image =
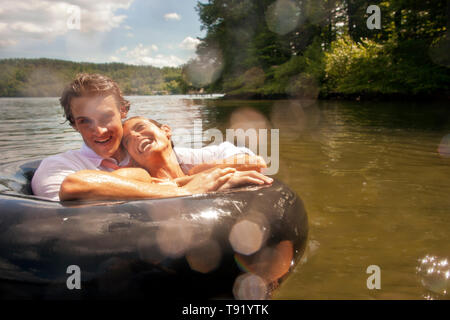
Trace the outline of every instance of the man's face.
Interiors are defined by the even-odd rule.
[[[164,125],[160,128],[148,120],[141,118],[137,118],[126,121],[123,128],[124,132],[123,143],[131,157],[135,160],[142,166],[154,156],[161,156],[162,152],[168,149],[171,145],[170,136],[171,138],[171,131],[169,127]]]
[[[113,95],[108,96],[103,96],[81,97],[73,98],[71,102],[71,108],[74,121],[73,127],[81,134],[85,143],[89,147],[100,156],[104,158],[116,157],[119,152],[120,145],[123,134],[121,119],[127,115],[119,111],[119,107],[117,102]]]

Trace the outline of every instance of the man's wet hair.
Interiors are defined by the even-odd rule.
[[[71,102],[73,98],[85,96],[104,96],[113,95],[117,102],[120,110],[127,113],[130,108],[130,102],[124,98],[122,92],[116,82],[106,76],[99,74],[80,73],[76,75],[75,79],[69,84],[65,88],[60,99],[60,103],[64,110],[64,115],[71,125],[74,125],[74,120],[71,108]]]

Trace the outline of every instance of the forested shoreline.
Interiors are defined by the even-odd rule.
[[[260,98],[276,98],[293,96],[307,98],[345,97],[350,98],[373,97],[432,96],[449,97],[450,68],[449,3],[444,0],[394,0],[390,1],[332,0],[263,0],[256,1],[210,0],[198,3],[197,8],[203,28],[207,33],[197,50],[197,59],[190,61],[190,65],[209,65],[210,78],[199,81],[194,77],[187,78],[192,86],[207,83],[207,91],[226,93],[228,97]],[[381,14],[381,29],[369,29],[366,22],[371,15],[366,12],[369,5],[377,5]],[[184,69],[184,75],[189,69],[189,63]]]
[[[125,95],[144,95],[167,94],[178,94],[187,92],[184,81],[182,81],[181,68],[169,68],[171,67],[158,68],[151,66],[141,66],[129,65],[121,63],[104,63],[102,64],[78,62],[42,58],[40,59],[6,59],[0,60],[0,97],[33,97],[60,96],[64,86],[72,80],[77,73],[85,72],[90,73],[100,73],[109,76],[117,82]]]

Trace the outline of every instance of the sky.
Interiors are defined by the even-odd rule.
[[[170,66],[178,66],[195,56],[195,49],[205,32],[200,30],[200,22],[195,7],[198,0],[68,0],[64,1],[52,0],[0,0],[0,58],[47,58],[100,63],[109,62],[120,62],[137,65]]]

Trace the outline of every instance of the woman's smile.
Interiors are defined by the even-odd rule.
[[[123,139],[123,145],[133,159],[142,166],[151,163],[155,166],[155,163],[167,158],[171,150],[171,139],[170,141],[171,132],[169,127],[165,125],[156,125],[149,119],[139,117],[135,117],[125,121],[123,125],[124,134]]]
[[[138,148],[138,152],[143,153],[147,151],[152,148],[153,144],[156,141],[152,138],[145,138],[139,143]]]

